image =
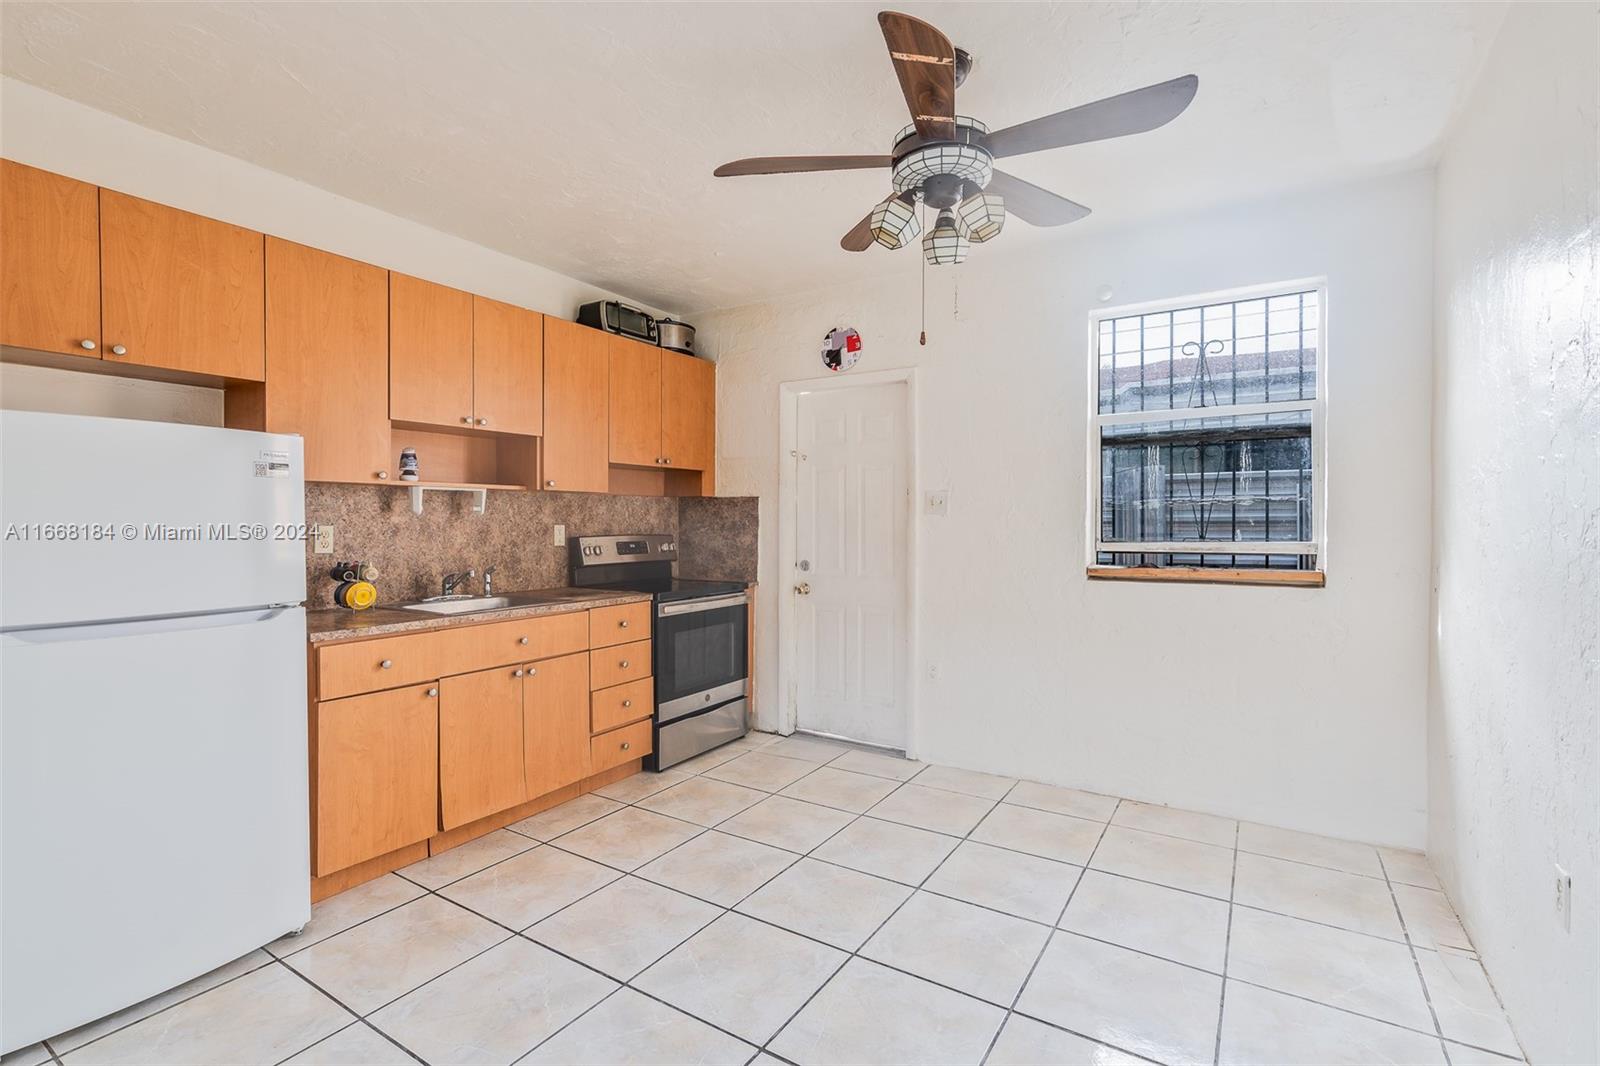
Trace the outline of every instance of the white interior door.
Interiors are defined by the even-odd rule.
[[[903,750],[907,741],[904,671],[907,650],[907,504],[909,488],[908,387],[903,381],[859,387],[823,389],[798,396],[795,567],[791,581],[796,627],[796,722],[797,728]]]

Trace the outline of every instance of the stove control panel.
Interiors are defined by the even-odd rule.
[[[590,566],[606,564],[650,563],[671,562],[677,559],[677,547],[674,539],[666,533],[622,536],[586,536],[571,538],[569,542],[573,566]]]

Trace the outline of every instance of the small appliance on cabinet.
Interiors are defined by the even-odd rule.
[[[597,301],[581,305],[577,320],[580,324],[615,334],[636,339],[652,345],[658,344],[657,322],[654,317],[642,310],[614,301]]]
[[[677,579],[671,573],[678,549],[670,534],[641,535],[575,537],[570,543],[571,576],[574,587],[645,592],[652,594],[655,707],[653,722],[653,754],[645,758],[645,769],[660,771],[748,733],[748,590],[741,582]]]

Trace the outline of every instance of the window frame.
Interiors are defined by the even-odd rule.
[[[1281,572],[1323,574],[1327,568],[1327,358],[1329,347],[1329,297],[1326,277],[1294,279],[1091,310],[1087,325],[1087,397],[1088,407],[1086,461],[1087,482],[1086,565],[1089,571],[1190,570],[1184,567],[1126,567],[1099,562],[1100,554],[1277,555],[1315,555],[1315,570]],[[1302,410],[1311,412],[1312,509],[1310,539],[1302,541],[1217,541],[1137,542],[1101,540],[1103,476],[1101,430],[1103,426],[1281,413]],[[1318,293],[1315,399],[1160,410],[1102,413],[1099,409],[1101,354],[1099,348],[1100,324],[1107,320],[1307,292]],[[1217,567],[1221,572],[1276,573],[1272,568],[1254,567],[1241,571]]]

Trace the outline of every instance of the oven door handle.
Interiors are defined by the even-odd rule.
[[[703,612],[748,604],[748,594],[742,592],[736,594],[700,599],[665,603],[658,607],[658,615],[663,617]]]

